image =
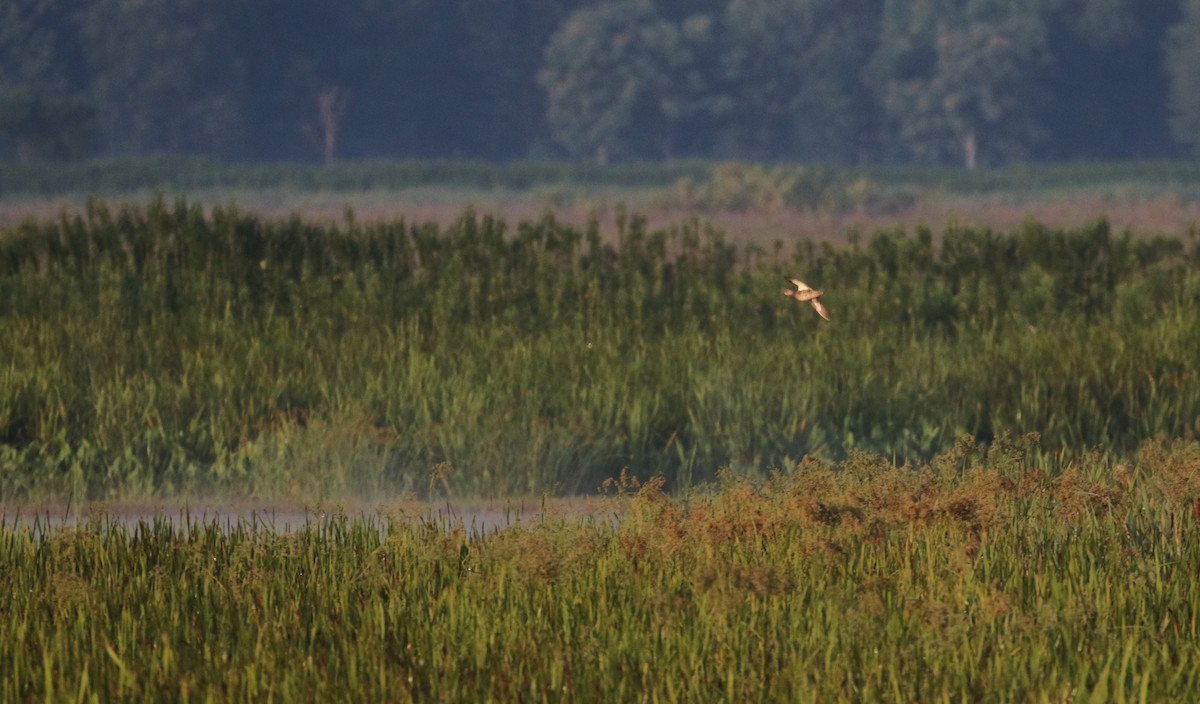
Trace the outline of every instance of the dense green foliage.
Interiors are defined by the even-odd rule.
[[[1073,231],[1051,231],[1032,223],[1011,234],[952,228],[941,234],[880,232],[843,250],[796,241],[771,252],[731,245],[698,220],[651,233],[638,217],[623,217],[613,233],[544,219],[515,225],[468,213],[454,224],[268,222],[230,210],[160,202],[112,210],[95,202],[86,212],[19,226],[0,238],[0,497],[65,493],[92,496],[211,491],[272,496],[424,489],[435,465],[447,489],[479,494],[588,491],[626,465],[644,475],[662,473],[676,487],[710,476],[722,465],[750,472],[790,466],[807,454],[836,457],[858,448],[901,458],[927,458],[969,433],[986,441],[999,431],[1040,432],[1047,454],[1093,446],[1124,453],[1159,435],[1184,439],[1200,434],[1200,328],[1197,242],[1113,234],[1104,222]],[[781,295],[786,272],[826,290],[832,324]]]
[[[660,701],[1080,701],[1186,702],[1200,689],[1200,511],[1192,512],[1200,492],[1200,454],[1196,443],[1148,447],[1134,465],[1116,465],[1090,454],[1048,472],[1033,469],[1023,440],[981,448],[965,441],[921,469],[897,468],[878,457],[858,455],[836,467],[811,462],[763,483],[726,479],[718,492],[671,501],[652,483],[596,505],[603,518],[545,516],[483,536],[431,519],[316,519],[295,533],[275,533],[258,522],[219,525],[184,516],[183,526],[162,520],[131,526],[98,518],[72,529],[0,527],[0,699],[7,701]]]
[[[1179,23],[1172,27],[1167,37],[1166,56],[1167,65],[1174,78],[1170,86],[1169,102],[1171,109],[1171,127],[1176,139],[1200,149],[1200,78],[1193,69],[1200,61],[1200,40],[1196,39],[1200,31],[1200,3],[1196,0],[1180,0],[1182,17]]]
[[[1197,101],[1192,58],[1198,44],[1193,0],[852,0],[409,0],[405,2],[284,0],[181,0],[151,5],[131,0],[8,0],[0,9],[0,156],[29,162],[88,154],[205,154],[240,159],[609,157],[624,160],[694,157],[869,163],[920,160],[975,165],[1038,159],[1164,158],[1183,154],[1179,141],[1194,144]]]

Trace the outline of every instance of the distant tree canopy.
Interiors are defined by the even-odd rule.
[[[350,0],[334,3],[309,0],[0,0],[0,158],[29,161],[101,154],[195,153],[235,159],[321,159],[385,157],[504,159],[564,157],[604,161],[689,157],[845,163],[916,161],[985,166],[1020,159],[1112,159],[1179,155],[1200,141],[1200,0],[504,0]]]
[[[81,63],[74,53],[76,25],[62,20],[69,8],[67,0],[0,0],[0,155],[6,150],[23,163],[45,158],[69,158],[84,155],[95,147],[99,138],[93,103],[84,93],[85,79],[78,75]]]
[[[886,0],[878,50],[874,56],[878,89],[885,111],[897,127],[899,139],[916,156],[930,161],[957,160],[972,169],[983,155],[998,160],[1025,157],[1039,137],[1037,118],[1040,86],[1032,78],[1039,75],[1039,67],[1050,62],[1045,26],[1037,11],[1038,0]]]
[[[1171,128],[1175,137],[1200,151],[1200,0],[1185,0],[1183,19],[1169,31],[1167,50],[1167,62],[1172,79],[1170,96]]]
[[[784,153],[794,158],[838,162],[852,162],[879,157],[881,113],[863,72],[879,42],[880,0],[731,0],[722,13],[724,45],[719,64],[723,72],[721,85],[728,86],[729,118],[721,123],[718,144],[722,154],[770,160]]]
[[[690,118],[710,111],[705,99],[713,91],[706,81],[703,60],[711,40],[711,17],[697,14],[677,22],[657,13],[649,0],[619,0],[581,9],[570,15],[549,42],[539,80],[548,97],[548,118],[552,136],[574,156],[590,154],[603,163],[610,155],[668,157],[676,153],[677,139]]]

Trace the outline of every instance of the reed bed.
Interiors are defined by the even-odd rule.
[[[1087,453],[1045,472],[1031,458],[1036,438],[1001,437],[988,448],[965,439],[921,466],[896,466],[880,456],[856,452],[839,464],[810,459],[794,470],[751,481],[725,472],[718,485],[671,499],[659,479],[641,484],[627,474],[609,483],[603,521],[548,515],[485,534],[415,516],[316,519],[292,533],[275,532],[258,523],[214,524],[188,518],[127,524],[101,515],[72,530],[37,525],[0,528],[0,670],[0,699],[7,701],[799,701],[1091,701],[1186,702],[1200,689],[1200,512],[1200,454],[1195,443],[1148,444],[1129,465]]]
[[[559,223],[552,215],[513,224],[467,212],[454,224],[406,223],[267,221],[237,211],[156,199],[144,205],[109,206],[99,202],[54,220],[28,221],[0,235],[0,500],[224,494],[270,498],[375,495],[384,491],[486,495],[587,492],[625,467],[642,476],[662,475],[672,491],[714,478],[720,468],[753,475],[793,467],[807,455],[837,461],[859,450],[922,463],[969,434],[985,443],[1004,432],[1040,432],[1040,463],[1092,448],[1126,457],[1153,437],[1193,440],[1200,431],[1200,315],[1200,250],[1194,233],[1154,238],[1112,232],[1104,221],[1064,232],[1032,223],[1008,233],[966,228],[879,232],[839,249],[808,241],[780,241],[774,249],[734,245],[699,219],[652,231],[636,215],[620,216],[614,232]],[[826,290],[832,324],[780,295],[785,272]]]

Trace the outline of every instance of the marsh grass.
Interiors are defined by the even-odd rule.
[[[671,490],[713,478],[719,468],[759,475],[813,456],[835,461],[856,450],[920,463],[970,434],[986,444],[1002,432],[1040,432],[1046,460],[1090,448],[1126,455],[1155,436],[1191,440],[1200,432],[1200,320],[1196,238],[1135,238],[1100,221],[1076,230],[1054,230],[1031,223],[1010,234],[970,228],[880,232],[838,249],[808,241],[780,242],[775,249],[734,245],[697,218],[652,231],[639,216],[619,213],[613,231],[562,223],[550,215],[513,224],[468,212],[449,227],[432,223],[264,220],[227,208],[155,200],[143,206],[109,207],[99,202],[54,220],[28,221],[0,237],[0,499],[97,498],[179,494],[319,498],[436,491],[483,496],[589,491],[625,467],[643,476],[662,474]],[[799,274],[827,291],[831,325],[780,295],[783,273]]]
[[[131,525],[99,517],[75,529],[0,528],[0,586],[8,596],[0,608],[0,698],[6,701],[64,700],[511,701],[1186,701],[1199,688],[1200,524],[1192,513],[1200,461],[1195,442],[1146,446],[1129,465],[1087,453],[1043,469],[1031,458],[1035,439],[1005,436],[987,448],[966,437],[922,466],[897,466],[877,455],[857,452],[838,464],[814,460],[758,480],[725,473],[718,484],[671,499],[659,479],[614,478],[605,510],[617,521],[548,516],[485,534],[404,517],[314,519],[293,533],[278,533],[256,524],[152,521]]]

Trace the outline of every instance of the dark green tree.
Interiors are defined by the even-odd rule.
[[[62,82],[57,70],[56,52],[59,38],[48,23],[51,13],[58,9],[54,0],[5,0],[0,6],[0,84],[5,86],[56,83]]]
[[[895,124],[899,138],[916,157],[928,161],[956,160],[971,169],[983,158],[998,161],[1025,155],[1041,133],[1036,118],[1039,100],[1038,79],[1049,58],[1041,4],[1036,0],[885,0],[879,48],[873,63],[880,99]]]
[[[86,97],[46,93],[30,87],[21,87],[0,91],[0,140],[7,139],[13,143],[17,159],[20,163],[31,163],[43,158],[66,159],[85,155],[93,149],[98,139],[98,132],[95,111],[90,100]]]
[[[1170,80],[1170,130],[1175,139],[1200,151],[1200,59],[1200,0],[1183,0],[1183,15],[1179,23],[1171,28],[1166,45],[1166,65]]]
[[[1122,42],[1136,35],[1138,30],[1134,0],[1047,0],[1047,9],[1066,25],[1068,31],[1092,46],[1110,45]]]
[[[512,158],[547,152],[550,147],[545,95],[537,81],[537,74],[543,62],[547,42],[569,14],[584,4],[584,0],[526,0],[507,2],[492,0],[459,0],[466,36],[466,52],[470,58],[470,74],[477,78],[482,100],[474,121],[480,152],[485,156],[495,158]]]
[[[338,157],[391,156],[425,157],[480,154],[486,147],[487,131],[479,126],[487,117],[487,93],[482,88],[484,77],[476,70],[459,3],[442,0],[347,0],[335,3],[282,0],[247,0],[238,7],[235,39],[239,52],[250,58],[244,62],[249,85],[258,88],[246,97],[246,114],[253,117],[250,142],[256,156],[325,156],[328,106],[333,105],[340,116],[334,151]]]
[[[768,159],[782,158],[854,161],[865,157],[878,116],[877,103],[867,84],[866,69],[878,37],[880,0],[730,0],[725,13],[726,45],[723,61],[733,109],[722,141],[742,155]]]
[[[224,22],[233,16],[232,5],[238,0],[174,0],[168,3],[143,0],[90,0],[79,14],[86,58],[93,72],[93,92],[100,108],[100,117],[108,148],[118,152],[229,152],[240,144],[242,133],[241,99],[245,90],[242,79],[242,58],[228,42],[229,32]]]
[[[618,0],[579,10],[569,16],[549,42],[539,80],[547,96],[547,118],[553,137],[572,155],[589,155],[603,163],[611,157],[673,156],[689,120],[715,110],[708,76],[701,58],[709,53],[712,45],[712,17],[700,14],[674,21],[659,14],[648,0]]]
[[[96,139],[94,112],[90,101],[80,94],[71,48],[73,38],[68,7],[58,0],[7,0],[0,4],[0,153],[11,151],[20,162],[30,162],[45,157],[64,158],[83,155],[91,149]]]
[[[1045,139],[1040,141],[1032,156],[1043,159],[1087,158],[1098,159],[1158,158],[1174,154],[1177,148],[1170,140],[1167,109],[1169,89],[1168,73],[1163,60],[1163,43],[1168,28],[1178,20],[1179,0],[1045,0],[1051,62],[1041,79],[1043,94],[1052,98],[1039,103],[1039,124],[1045,128]]]
[[[98,142],[114,153],[189,152],[253,158],[457,157],[503,159],[560,154],[606,159],[700,156],[851,162],[910,159],[968,164],[1035,159],[1164,157],[1179,153],[1180,142],[1200,146],[1196,0],[488,0],[173,0],[0,0],[0,158],[31,160],[86,155]]]

